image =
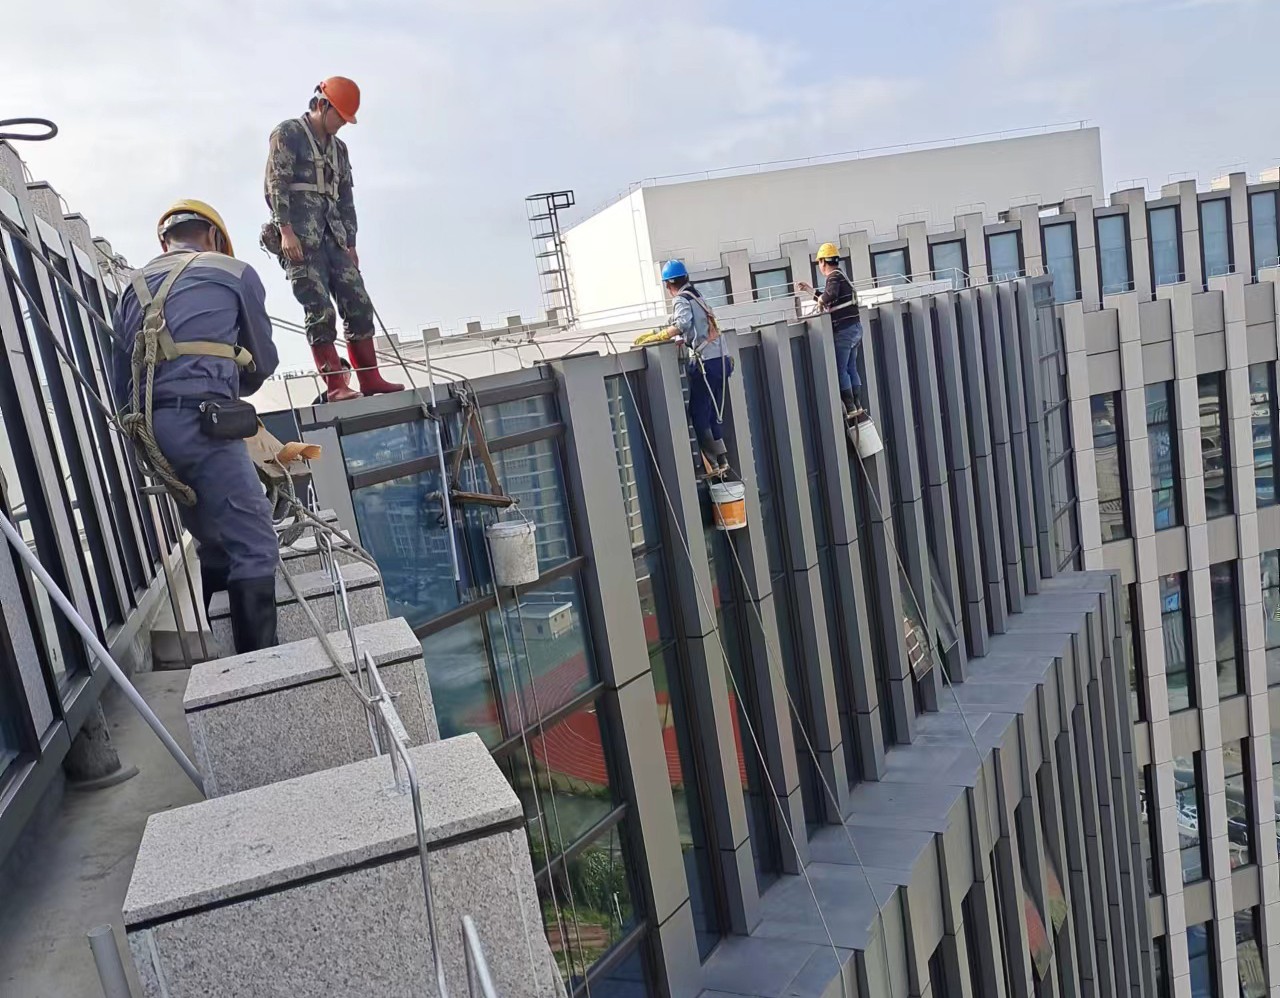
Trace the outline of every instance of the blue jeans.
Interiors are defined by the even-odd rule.
[[[862,388],[858,365],[863,335],[863,328],[860,321],[856,321],[849,326],[835,332],[835,351],[840,391],[856,390]]]
[[[704,361],[700,371],[697,360],[690,363],[687,370],[689,385],[689,413],[696,439],[701,440],[705,430],[709,431],[715,440],[723,439],[723,425],[716,412],[723,412],[728,377],[733,373],[732,359],[716,357]]]

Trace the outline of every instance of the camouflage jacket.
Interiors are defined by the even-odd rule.
[[[323,166],[319,178],[308,127],[303,117],[283,121],[272,131],[265,175],[265,195],[274,223],[291,225],[307,253],[318,249],[327,231],[331,233],[341,247],[351,247],[356,245],[357,221],[353,198],[352,172],[346,143],[334,136],[320,150]]]

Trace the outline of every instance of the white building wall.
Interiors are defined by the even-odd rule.
[[[596,325],[630,317],[628,307],[648,302],[661,302],[662,297],[650,242],[644,190],[637,190],[570,229],[564,236],[575,310],[582,325]]]

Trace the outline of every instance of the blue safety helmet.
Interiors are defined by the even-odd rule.
[[[688,278],[688,272],[683,262],[679,260],[670,260],[664,266],[662,272],[662,280],[665,282],[680,278]]]

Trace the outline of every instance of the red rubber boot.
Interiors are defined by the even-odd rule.
[[[350,371],[344,368],[334,343],[319,345],[312,345],[311,350],[318,371],[322,375],[326,385],[325,399],[329,403],[343,402],[360,398],[362,394],[349,387]]]
[[[378,369],[378,361],[372,338],[357,340],[348,339],[347,344],[348,355],[355,370],[362,392],[366,395],[372,395],[398,392],[404,390],[403,385],[386,381],[381,375]]]

